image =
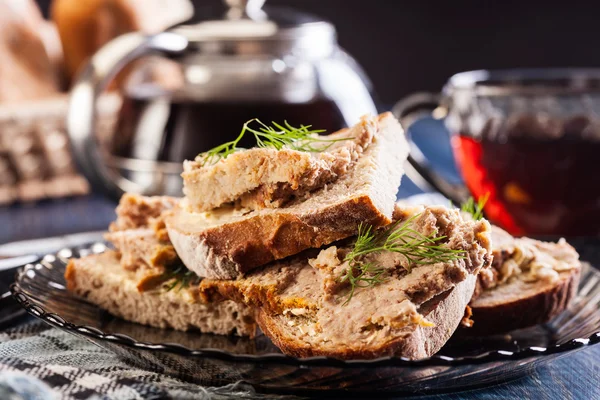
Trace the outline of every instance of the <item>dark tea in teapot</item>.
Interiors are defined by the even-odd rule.
[[[276,6],[262,9],[263,1],[226,2],[224,7],[197,7],[191,20],[151,36],[135,32],[119,36],[102,47],[90,60],[73,86],[68,119],[68,130],[77,164],[95,189],[117,199],[126,191],[151,195],[181,195],[182,160],[195,158],[198,154],[237,137],[246,122],[256,118],[267,124],[287,122],[295,126],[308,126],[331,133],[356,122],[364,115],[376,113],[370,82],[356,61],[338,46],[335,27],[323,19],[290,9]],[[98,96],[115,75],[126,67],[130,70],[121,88],[124,101],[112,144],[100,140],[95,131],[96,107]],[[239,145],[249,147],[255,144],[249,141]]]
[[[176,162],[193,159],[200,153],[226,142],[235,139],[239,134],[244,123],[254,118],[268,124],[272,122],[282,123],[286,121],[294,126],[311,125],[315,129],[324,129],[328,134],[347,126],[335,104],[330,100],[322,98],[298,104],[268,101],[239,102],[200,102],[171,98],[167,96],[146,95],[141,89],[138,93],[130,93],[126,96],[118,119],[117,134],[114,139],[112,153],[118,156],[128,158]],[[255,145],[248,136],[240,147],[252,147]]]

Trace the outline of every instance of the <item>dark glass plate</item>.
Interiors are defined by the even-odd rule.
[[[25,265],[17,274],[16,281],[11,288],[16,299],[31,314],[54,326],[86,339],[114,352],[126,360],[140,367],[169,374],[184,380],[204,385],[222,385],[240,381],[248,382],[261,391],[304,393],[326,390],[342,391],[346,393],[374,392],[444,392],[486,386],[523,376],[542,362],[547,362],[567,353],[600,342],[600,272],[585,263],[578,295],[569,309],[547,324],[512,332],[506,335],[483,337],[475,339],[455,335],[437,355],[425,360],[413,361],[396,357],[389,357],[366,361],[358,360],[345,361],[322,357],[301,359],[285,356],[264,336],[252,339],[159,329],[127,322],[114,317],[97,307],[71,295],[65,288],[63,274],[68,258],[105,251],[106,247],[101,242],[89,246],[61,250],[58,254],[45,256],[37,263]]]

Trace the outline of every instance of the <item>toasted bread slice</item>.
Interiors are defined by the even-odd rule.
[[[379,124],[379,117],[363,117],[360,123],[351,128],[325,136],[313,136],[320,141],[310,145],[322,151],[316,152],[300,151],[285,147],[279,150],[272,148],[257,148],[236,152],[214,163],[210,163],[206,154],[199,155],[196,160],[184,162],[184,193],[188,200],[188,207],[195,212],[209,211],[229,203],[237,203],[247,209],[279,208],[292,198],[302,197],[312,191],[334,181],[348,171],[371,143]]]
[[[556,243],[549,243],[526,238],[515,238],[495,225],[492,229],[492,244],[494,259],[491,269],[480,274],[477,290],[471,303],[473,327],[462,330],[468,334],[495,334],[523,328],[546,322],[565,310],[572,299],[576,295],[581,269],[578,253],[563,240]]]
[[[390,113],[379,116],[378,128],[373,134],[372,142],[345,173],[334,182],[315,191],[305,198],[294,199],[281,208],[265,208],[258,210],[250,210],[233,207],[224,207],[203,213],[191,212],[184,201],[169,215],[164,216],[169,236],[179,256],[187,267],[202,277],[221,279],[233,279],[261,265],[296,254],[308,248],[316,248],[356,234],[358,223],[367,223],[376,227],[390,224],[397,191],[403,172],[403,163],[407,156],[408,149],[402,129],[397,121]]]
[[[198,329],[202,332],[221,334],[230,334],[253,337],[257,331],[253,311],[243,305],[229,301],[217,304],[206,304],[199,298],[197,289],[191,287],[167,291],[160,288],[150,291],[142,292],[138,290],[140,276],[136,272],[125,270],[120,264],[117,252],[109,250],[103,253],[70,260],[66,268],[65,277],[68,290],[116,316],[134,322],[161,328],[171,328],[184,331],[191,329]]]
[[[324,355],[341,358],[372,358],[388,355],[422,358],[435,353],[450,336],[461,320],[465,307],[472,296],[477,274],[481,268],[489,267],[491,260],[489,225],[486,221],[464,221],[458,211],[440,207],[396,209],[394,219],[407,224],[411,236],[404,239],[428,237],[442,237],[438,246],[460,252],[461,256],[443,262],[439,261],[429,264],[412,261],[401,253],[383,252],[373,254],[362,260],[363,265],[372,264],[383,270],[373,286],[362,280],[352,291],[348,280],[341,279],[351,268],[345,258],[354,245],[354,240],[347,240],[321,250],[309,250],[303,254],[270,264],[237,280],[203,280],[200,285],[201,295],[208,301],[233,300],[258,308],[258,322],[262,330],[287,354],[298,356]],[[372,273],[367,273],[365,278],[373,278]]]
[[[326,356],[344,359],[372,359],[387,356],[395,356],[408,358],[414,360],[430,357],[441,349],[457,328],[472,294],[476,281],[476,275],[469,275],[466,279],[447,291],[438,295],[419,306],[418,311],[419,315],[416,321],[400,329],[391,330],[383,337],[376,337],[373,341],[367,336],[359,342],[339,344],[329,346],[325,343],[319,343],[323,336],[319,335],[313,340],[306,340],[303,334],[301,326],[289,324],[294,319],[284,315],[275,315],[259,310],[257,314],[257,320],[263,333],[271,339],[276,346],[286,354],[298,357]]]
[[[547,322],[565,310],[576,294],[580,276],[581,268],[576,268],[569,271],[561,272],[557,281],[553,282],[540,281],[536,282],[525,282],[518,279],[490,290],[483,291],[478,298],[470,302],[472,314],[473,327],[465,329],[466,333],[471,334],[485,335],[503,333]]]

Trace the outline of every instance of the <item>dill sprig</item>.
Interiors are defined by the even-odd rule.
[[[299,127],[294,127],[285,121],[283,125],[273,122],[271,127],[267,125],[255,118],[246,122],[243,127],[240,133],[235,140],[222,144],[204,153],[201,153],[198,157],[203,165],[212,164],[221,159],[225,158],[239,149],[238,144],[248,132],[254,136],[258,148],[273,148],[280,150],[285,146],[294,150],[310,152],[318,152],[326,150],[336,142],[350,139],[352,138],[325,139],[317,135],[326,131],[313,129],[311,125],[302,125]]]
[[[360,257],[365,255],[387,251],[401,254],[405,256],[410,264],[426,264],[449,261],[457,259],[457,255],[463,252],[463,250],[454,250],[440,244],[447,236],[436,236],[435,232],[427,236],[413,229],[411,224],[422,214],[418,213],[403,221],[397,221],[387,228],[376,232],[368,225],[359,224],[358,236],[353,249],[345,258],[346,261],[353,261]]]
[[[471,214],[474,220],[479,220],[483,218],[483,209],[489,198],[489,192],[484,195],[485,196],[480,197],[476,203],[473,197],[469,197],[469,199],[461,205],[461,211]]]
[[[163,287],[165,292],[168,292],[177,289],[179,291],[190,286],[193,282],[199,281],[199,277],[192,271],[188,269],[182,264],[175,268],[168,271],[163,275],[165,279],[164,280],[167,284]]]
[[[382,230],[376,231],[369,225],[360,224],[358,228],[358,235],[353,248],[344,259],[348,263],[348,267],[340,281],[350,283],[350,290],[349,295],[344,305],[349,303],[352,298],[357,287],[369,287],[383,282],[383,276],[384,268],[371,262],[363,262],[365,255],[374,254],[386,251],[401,254],[410,262],[406,268],[410,271],[411,266],[417,264],[432,264],[442,262],[448,262],[466,257],[463,250],[451,249],[443,245],[443,241],[447,236],[436,236],[435,232],[429,235],[424,235],[411,227],[413,221],[422,214],[418,213],[403,221],[397,221],[387,228]]]
[[[341,277],[340,282],[349,282],[350,286],[350,291],[346,300],[343,304],[344,305],[348,304],[352,298],[357,287],[370,287],[383,282],[382,275],[384,273],[384,269],[373,263],[362,263],[358,269],[359,270],[359,274],[355,276],[355,269],[353,264],[350,264],[349,268],[347,268],[345,274]]]

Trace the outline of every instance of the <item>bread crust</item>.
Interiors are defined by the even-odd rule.
[[[530,238],[516,238],[500,228],[492,226],[492,248],[494,257],[491,270],[480,272],[478,283],[471,304],[473,326],[459,331],[463,334],[471,335],[498,334],[547,322],[567,308],[571,300],[575,296],[579,282],[581,270],[581,265],[577,251],[563,239],[555,243],[538,241]]]
[[[281,321],[272,315],[263,311],[257,311],[257,321],[260,328],[284,354],[302,358],[316,356],[325,356],[343,359],[371,359],[380,357],[391,356],[405,357],[411,359],[421,359],[429,357],[439,351],[455,331],[461,320],[465,309],[473,293],[476,280],[476,275],[469,275],[465,280],[459,283],[452,289],[421,305],[421,313],[431,322],[436,325],[432,327],[414,326],[407,327],[405,335],[395,337],[391,340],[379,346],[370,346],[361,347],[341,346],[335,350],[325,349],[294,339],[292,335],[287,335],[280,325]]]
[[[469,304],[472,309],[474,325],[470,328],[461,328],[461,334],[470,335],[485,335],[503,333],[547,322],[565,310],[576,294],[582,269],[578,267],[571,270],[560,273],[558,281],[554,283],[547,283],[539,281],[528,284],[518,280],[503,285],[505,291],[512,290],[515,294],[511,296],[497,293],[498,288],[484,292],[476,299]],[[535,290],[533,294],[524,296],[521,286],[530,285],[529,290]]]
[[[170,239],[186,266],[200,276],[216,279],[234,279],[261,265],[296,254],[308,248],[317,248],[355,234],[359,223],[367,223],[373,226],[381,226],[391,223],[390,219],[380,211],[369,196],[364,195],[318,211],[313,214],[299,215],[284,212],[267,215],[261,215],[234,223],[215,226],[198,233],[187,233],[179,230],[177,224],[169,224],[170,216],[166,217]],[[179,207],[174,213],[186,212]]]

